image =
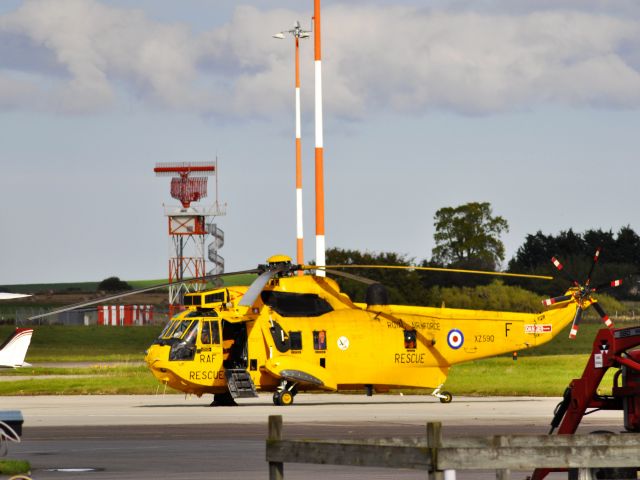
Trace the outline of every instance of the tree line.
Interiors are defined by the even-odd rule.
[[[592,264],[595,251],[599,247],[603,248],[598,264],[594,271],[591,286],[625,277],[623,287],[609,291],[617,299],[640,299],[636,276],[640,271],[640,238],[629,225],[615,233],[594,228],[578,234],[570,228],[555,235],[546,235],[540,231],[527,235],[524,242],[509,261],[506,272],[525,273],[554,276],[554,281],[515,279],[501,280],[485,276],[451,273],[366,269],[358,270],[359,274],[387,285],[392,303],[405,303],[419,305],[437,305],[453,298],[457,307],[467,297],[478,297],[472,300],[474,308],[507,309],[515,300],[522,312],[539,310],[540,296],[555,296],[564,293],[574,279],[581,283],[585,281]],[[353,264],[362,265],[408,265],[496,271],[505,259],[505,248],[500,238],[501,234],[508,231],[508,223],[503,217],[495,216],[489,203],[472,202],[456,207],[446,207],[437,211],[434,217],[435,243],[430,258],[417,260],[406,255],[390,252],[377,253],[335,248],[327,249],[327,265]],[[362,301],[367,287],[352,280],[339,279],[343,290],[357,300]],[[559,258],[565,267],[560,273],[551,262],[551,257]],[[503,306],[493,306],[497,299]]]
[[[547,274],[556,277],[551,286],[557,290],[562,285],[566,285],[569,279],[573,277],[580,283],[585,281],[591,267],[596,249],[602,248],[597,267],[594,270],[590,285],[598,285],[617,279],[623,279],[622,287],[610,290],[611,295],[623,299],[639,299],[637,275],[640,271],[640,236],[629,226],[624,226],[616,233],[599,229],[591,229],[581,233],[576,233],[571,228],[556,235],[546,235],[539,231],[534,234],[529,234],[508,265],[508,270],[513,272]],[[549,260],[554,255],[563,265],[564,274],[560,274]],[[539,292],[543,291],[534,282],[526,282],[527,289]]]

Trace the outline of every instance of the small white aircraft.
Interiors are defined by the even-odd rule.
[[[28,297],[32,295],[24,294],[18,294],[14,293],[0,292],[0,300],[9,300],[19,298]]]
[[[17,328],[5,341],[0,347],[0,368],[15,368],[32,366],[28,363],[24,362],[31,340],[33,329],[29,328]]]
[[[16,330],[4,341],[0,347],[0,368],[15,368],[32,366],[28,363],[24,362],[31,340],[33,329],[29,328],[16,328]],[[31,295],[0,292],[0,300],[8,300],[18,298],[27,297]]]

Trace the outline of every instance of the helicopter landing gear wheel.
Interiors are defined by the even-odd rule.
[[[445,404],[451,402],[453,397],[451,393],[447,391],[443,391],[440,395],[441,395],[439,398],[440,402]]]
[[[280,398],[280,405],[285,406],[291,405],[292,404],[294,400],[294,396],[291,392],[287,391],[285,391],[281,393]]]
[[[294,398],[297,392],[296,384],[288,381],[283,381],[281,385],[279,386],[277,391],[273,395],[273,404],[280,406],[287,406],[293,404]]]
[[[442,391],[443,384],[440,384],[431,394],[431,395],[439,399],[440,402],[446,404],[446,403],[450,403],[452,400],[453,396],[450,392],[446,391]]]

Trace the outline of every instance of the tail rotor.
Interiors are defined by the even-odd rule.
[[[586,285],[589,286],[591,279],[592,274],[595,267],[598,261],[602,247],[598,246],[596,250],[591,267],[588,274],[586,282]]]
[[[592,304],[594,308],[601,318],[604,324],[609,328],[613,328],[613,323],[602,307],[597,302]]]
[[[563,295],[561,296],[555,297],[543,300],[543,304],[546,306],[550,306],[556,303],[559,303],[573,299],[573,295]]]
[[[582,319],[583,309],[581,305],[579,304],[576,309],[576,310],[570,331],[569,337],[570,339],[574,339],[576,337],[581,319]]]
[[[574,279],[565,269],[564,271],[564,266],[556,257],[552,257],[551,260],[552,264],[561,272],[565,274],[565,276],[569,277],[569,278],[575,287],[579,286],[579,282]]]
[[[593,287],[590,286],[592,275],[596,265],[599,259],[602,248],[598,247],[595,252],[593,259],[586,281],[582,285],[577,281],[564,269],[564,265],[555,257],[552,257],[551,261],[556,268],[569,278],[573,285],[567,294],[543,300],[543,305],[548,307],[557,303],[575,300],[577,304],[576,310],[570,332],[569,338],[573,339],[576,337],[583,313],[589,306],[593,306],[603,322],[609,328],[613,328],[613,323],[605,311],[591,295],[596,292],[601,292],[608,289],[618,287],[624,283],[622,279],[615,280]]]

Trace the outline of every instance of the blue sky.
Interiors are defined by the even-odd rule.
[[[0,284],[96,280],[115,275],[128,279],[166,277],[168,249],[163,203],[171,204],[168,179],[153,176],[155,162],[210,161],[219,155],[219,198],[228,204],[228,215],[217,220],[227,237],[222,251],[228,271],[250,267],[276,253],[295,254],[293,44],[270,39],[272,33],[289,28],[296,19],[309,26],[312,2],[107,0],[5,0],[0,6],[0,154],[2,158]],[[640,112],[640,8],[636,2],[574,1],[481,2],[323,1],[323,68],[325,124],[326,245],[403,253],[418,260],[430,257],[433,241],[433,215],[438,208],[485,200],[511,224],[503,238],[510,258],[528,233],[599,228],[617,230],[626,224],[640,232],[637,192]],[[306,257],[313,261],[313,99],[312,40],[302,44],[303,147]]]

